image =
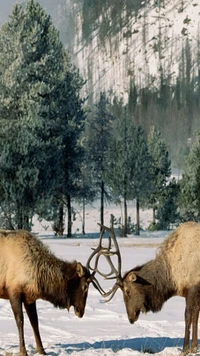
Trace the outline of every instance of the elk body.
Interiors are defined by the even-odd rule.
[[[115,274],[117,281],[111,290],[107,293],[101,293],[105,297],[111,295],[110,300],[114,295],[119,287],[122,291],[128,317],[131,324],[137,321],[141,312],[146,313],[149,311],[156,312],[160,311],[167,300],[174,296],[179,296],[184,297],[186,301],[185,314],[185,332],[182,355],[188,354],[189,352],[196,353],[198,345],[198,320],[200,308],[200,224],[191,222],[187,222],[178,227],[176,230],[169,235],[158,250],[155,259],[136,267],[125,273],[123,277],[121,275],[121,258],[114,231],[104,227],[105,229],[109,230],[114,242],[115,246],[117,245],[115,253],[109,252],[110,246],[106,251],[102,247],[100,254],[105,256],[111,267],[111,271]],[[119,258],[118,272],[114,267],[110,257],[114,254],[118,254]],[[190,347],[190,329],[192,325],[192,342]],[[95,271],[99,272],[97,267]]]
[[[170,298],[174,296],[180,296],[186,298],[185,317],[185,332],[182,356],[190,352],[196,353],[198,345],[198,321],[200,306],[200,224],[189,222],[181,225],[166,239],[158,251],[155,259],[133,269],[125,274],[120,283],[120,287],[122,291],[129,321],[132,324],[136,322],[141,312],[146,313],[149,311],[156,312],[160,311],[164,303]],[[192,324],[192,343],[190,348],[189,342],[190,340],[190,330]]]
[[[81,318],[83,316],[87,297],[89,284],[91,280],[90,273],[87,268],[75,261],[71,263],[62,260],[56,257],[41,241],[31,234],[25,231],[0,231],[0,298],[9,299],[15,318],[19,334],[20,352],[20,356],[26,356],[26,351],[24,337],[24,327],[22,305],[23,303],[34,332],[38,353],[45,354],[39,331],[36,304],[36,299],[42,299],[50,302],[56,307],[69,309],[72,305],[77,316]]]

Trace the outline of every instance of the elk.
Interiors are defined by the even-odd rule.
[[[69,262],[59,259],[50,251],[48,247],[32,234],[26,231],[21,230],[15,231],[5,231],[0,231],[0,298],[9,300],[12,308],[19,334],[20,356],[27,356],[24,338],[24,326],[22,304],[24,306],[34,333],[37,349],[39,354],[45,354],[40,335],[38,321],[36,306],[36,299],[42,299],[50,302],[56,307],[65,308],[69,311],[70,307],[73,306],[75,313],[79,318],[83,317],[88,293],[89,283],[92,282],[96,288],[98,288],[95,282],[95,277],[91,275],[87,268],[77,261]]]
[[[105,230],[109,231],[109,243],[107,248],[102,247],[102,235],[100,237],[99,245],[87,261],[88,268],[98,273],[107,279],[112,278],[117,279],[110,291],[106,292],[102,290],[101,293],[104,297],[110,297],[106,301],[111,300],[119,287],[122,291],[128,318],[131,324],[135,323],[138,319],[141,312],[146,313],[150,311],[157,312],[161,310],[165,302],[170,298],[174,296],[179,296],[184,297],[186,301],[185,314],[185,332],[183,345],[182,356],[190,353],[196,353],[198,345],[198,320],[200,308],[200,224],[192,222],[188,222],[181,225],[166,238],[157,251],[155,259],[136,267],[125,273],[122,278],[121,271],[121,257],[118,244],[113,230],[106,227],[102,227],[102,234]],[[112,269],[106,274],[102,273],[98,268],[98,261],[100,256],[104,256]],[[118,268],[116,269],[111,259],[113,255],[118,255]],[[91,259],[96,256],[94,267],[91,267]],[[192,325],[192,341],[190,347],[190,331]],[[112,250],[112,242],[114,242],[114,250]]]

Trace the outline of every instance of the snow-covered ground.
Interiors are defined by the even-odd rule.
[[[76,318],[72,307],[69,313],[65,310],[56,309],[50,303],[39,300],[37,304],[41,335],[46,353],[52,356],[64,356],[70,354],[74,356],[92,356],[96,355],[105,356],[115,355],[120,356],[137,356],[155,354],[160,356],[179,355],[182,347],[184,332],[184,298],[175,297],[168,301],[159,313],[153,314],[141,315],[138,321],[133,326],[129,323],[120,289],[109,303],[104,303],[101,296],[91,284],[89,291],[85,314],[82,319]],[[140,237],[118,238],[122,257],[122,273],[137,265],[155,257],[157,247],[167,234],[166,232],[151,234],[146,232]],[[39,231],[40,238],[47,244],[56,255],[69,261],[75,259],[85,264],[92,251],[91,248],[97,246],[99,239],[81,239],[77,238],[69,239],[59,239]],[[18,354],[19,350],[18,334],[13,315],[8,301],[0,300],[0,355]],[[28,354],[35,354],[35,343],[32,330],[25,313],[25,335]],[[88,214],[88,225],[90,220],[91,225],[96,224],[95,211],[91,210]],[[102,286],[107,290],[111,287],[113,282],[102,280]]]

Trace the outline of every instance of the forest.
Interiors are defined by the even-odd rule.
[[[72,237],[73,202],[80,202],[84,207],[96,199],[101,200],[100,223],[104,224],[104,209],[105,201],[123,201],[123,222],[112,220],[124,237],[131,233],[140,234],[140,208],[152,208],[152,222],[148,229],[167,229],[189,219],[198,221],[200,213],[200,166],[199,161],[200,139],[199,125],[200,93],[200,69],[197,76],[192,69],[190,42],[186,40],[182,52],[182,57],[176,82],[172,83],[161,67],[159,86],[152,88],[138,87],[132,77],[127,102],[108,92],[101,91],[96,102],[91,102],[83,93],[87,78],[83,78],[60,38],[60,34],[54,25],[51,17],[39,3],[33,0],[28,0],[25,5],[15,4],[9,19],[0,29],[0,118],[1,132],[0,146],[1,151],[0,166],[0,220],[2,229],[31,229],[33,217],[36,213],[40,217],[52,222],[55,234],[61,236],[65,230],[68,237]],[[128,218],[127,201],[136,201],[137,217],[135,224]],[[171,177],[172,161],[184,172],[180,180]],[[165,136],[169,136],[174,145],[169,147]],[[67,215],[67,227],[64,223]],[[83,234],[85,233],[83,216]]]

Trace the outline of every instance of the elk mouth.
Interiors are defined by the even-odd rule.
[[[82,318],[84,314],[84,311],[82,311],[77,307],[76,309],[74,306],[74,311],[77,317]]]
[[[135,314],[134,318],[130,317],[129,316],[129,321],[132,325],[133,324],[138,320],[141,310],[139,310],[135,312]]]

